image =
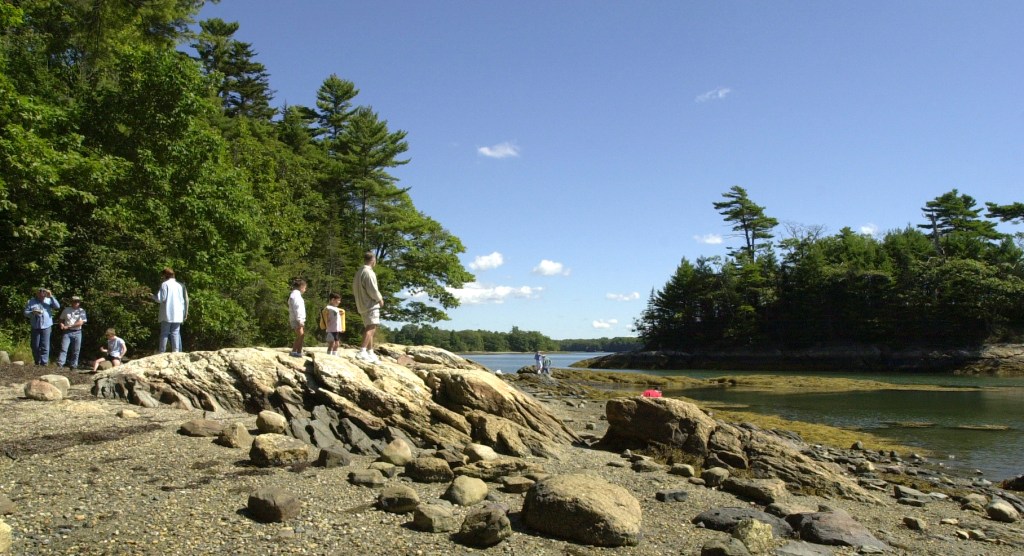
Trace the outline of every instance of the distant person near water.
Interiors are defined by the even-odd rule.
[[[538,349],[534,355],[535,363],[536,372],[540,373],[543,368],[543,355]]]
[[[58,360],[58,366],[63,368],[66,364],[73,369],[78,367],[82,340],[82,327],[87,321],[86,310],[81,307],[82,298],[74,295],[70,300],[70,307],[64,307],[60,314],[58,321],[63,334],[61,342],[61,350]]]
[[[377,265],[376,254],[370,251],[364,254],[364,265],[356,274],[353,281],[353,293],[355,298],[357,309],[364,323],[364,337],[356,358],[373,363],[379,362],[379,358],[373,351],[373,344],[376,329],[380,323],[381,313],[384,301],[378,287],[376,275],[373,269]]]
[[[28,300],[23,313],[29,320],[31,328],[30,340],[35,365],[43,366],[47,365],[53,321],[51,311],[61,309],[60,303],[52,295],[48,288],[39,287],[34,296]]]
[[[551,377],[551,361],[549,357],[543,355],[542,361],[541,374]]]
[[[169,342],[171,352],[182,352],[181,331],[181,326],[188,314],[188,295],[183,285],[176,280],[174,270],[167,266],[160,272],[163,281],[158,292],[153,295],[153,300],[160,304],[159,314],[160,332],[158,352],[162,353],[167,352]]]
[[[302,294],[307,290],[307,284],[305,280],[301,279],[295,279],[292,284],[292,290],[288,300],[289,318],[289,322],[292,329],[295,333],[295,339],[291,350],[290,355],[294,357],[302,357],[305,331],[304,327],[306,319],[306,313],[305,304]]]

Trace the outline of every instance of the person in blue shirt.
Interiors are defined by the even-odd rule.
[[[64,307],[59,316],[59,325],[63,333],[61,344],[61,350],[58,360],[58,367],[64,367],[66,363],[72,368],[77,368],[79,363],[79,357],[82,338],[82,327],[87,321],[86,310],[81,307],[82,298],[78,296],[73,296],[70,301],[70,307]]]
[[[35,364],[41,366],[47,365],[53,320],[51,312],[60,309],[60,305],[47,288],[39,288],[33,298],[29,299],[23,312],[30,322],[31,328],[31,348]]]

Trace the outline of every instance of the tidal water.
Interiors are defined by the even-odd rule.
[[[981,470],[986,478],[996,481],[1024,473],[1024,378],[1003,378],[928,374],[830,373],[785,372],[763,373],[723,371],[666,371],[620,370],[624,372],[702,378],[743,374],[763,374],[824,376],[871,380],[896,384],[919,384],[968,387],[962,391],[947,392],[886,390],[863,392],[784,394],[760,392],[741,392],[723,388],[692,389],[682,392],[665,392],[703,401],[746,405],[748,411],[781,416],[787,419],[818,423],[871,432],[906,445],[929,450],[950,469],[963,472]],[[533,363],[533,354],[470,354],[464,356],[495,371],[512,372]],[[548,355],[555,369],[601,354],[579,353],[557,353]],[[979,430],[971,427],[985,427],[992,430]]]

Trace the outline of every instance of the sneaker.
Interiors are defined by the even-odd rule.
[[[380,360],[378,356],[373,352],[368,350],[367,354],[367,358],[366,360],[372,363],[376,363],[380,362]]]
[[[366,351],[360,351],[356,353],[355,358],[359,360],[365,361],[369,361],[369,357]]]
[[[296,352],[292,351],[289,355],[293,357],[303,357],[303,354],[300,352]]]

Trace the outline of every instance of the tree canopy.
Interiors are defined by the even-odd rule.
[[[822,227],[791,227],[790,236],[771,245],[769,231],[777,222],[749,199],[745,190],[737,186],[724,195],[729,200],[713,204],[733,229],[740,231],[744,243],[727,257],[704,257],[692,262],[684,258],[663,287],[652,292],[634,327],[647,349],[798,348],[859,343],[893,347],[920,346],[969,346],[998,341],[1020,341],[1024,334],[1024,261],[1020,234],[1012,236],[999,232],[990,218],[1021,224],[1021,203],[1002,205],[987,202],[988,214],[983,218],[975,200],[955,189],[924,203],[920,224],[888,232],[879,237],[856,233],[847,226],[834,235],[824,235]],[[772,254],[776,248],[782,255],[779,261]]]
[[[306,298],[315,311],[330,291],[342,294],[351,308],[351,279],[367,249],[377,253],[379,280],[390,320],[416,322],[442,321],[458,302],[447,290],[474,279],[457,258],[465,250],[460,240],[414,205],[410,192],[416,184],[402,184],[389,172],[407,162],[406,131],[396,130],[369,106],[358,104],[356,84],[335,75],[327,76],[316,94],[316,106],[274,106],[269,72],[257,59],[256,46],[235,39],[239,24],[210,18],[191,30],[203,0],[71,2],[26,0],[0,3],[0,231],[7,251],[0,261],[0,339],[27,336],[20,310],[36,286],[49,286],[61,300],[83,295],[89,315],[86,346],[98,342],[105,327],[112,327],[142,354],[156,345],[156,309],[149,300],[163,267],[170,266],[188,286],[192,303],[183,341],[191,349],[253,344],[283,345],[289,333],[285,305],[290,279],[303,276],[311,285]],[[350,332],[359,333],[358,315],[350,315]]]

